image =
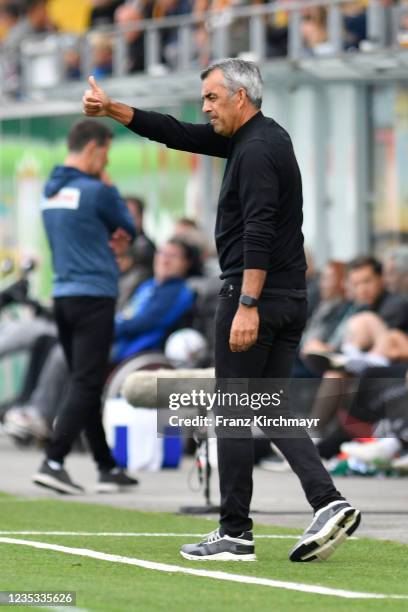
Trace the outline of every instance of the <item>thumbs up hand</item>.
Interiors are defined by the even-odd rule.
[[[86,90],[82,100],[83,102],[83,113],[88,116],[93,117],[98,117],[107,116],[111,100],[105,92],[96,82],[95,77],[90,76],[88,80],[90,87],[91,88]]]

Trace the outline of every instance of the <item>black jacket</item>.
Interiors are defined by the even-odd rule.
[[[228,158],[220,192],[215,231],[215,236],[221,271],[221,278],[240,281],[244,269],[258,269],[267,270],[266,287],[304,290],[306,265],[303,248],[302,221],[302,192],[301,177],[290,138],[286,131],[273,120],[259,112],[248,121],[230,138],[217,135],[210,124],[191,124],[178,121],[170,116],[154,112],[135,110],[132,120],[127,127],[140,135],[165,144],[170,148],[219,157]]]

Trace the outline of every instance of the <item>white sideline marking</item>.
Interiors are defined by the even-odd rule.
[[[161,563],[100,552],[82,548],[75,548],[27,540],[0,537],[0,543],[21,545],[35,548],[55,551],[73,555],[135,566],[142,568],[171,573],[177,573],[234,582],[272,587],[295,591],[353,599],[408,599],[408,595],[391,595],[376,593],[369,593],[350,591],[314,585],[283,581],[229,573],[220,571],[211,571]]]
[[[152,533],[148,532],[88,532],[66,531],[0,531],[0,535],[41,535],[64,536],[77,536],[116,537],[185,537],[200,538],[207,534],[199,533],[179,533],[173,532],[169,533],[161,532]],[[298,539],[302,536],[287,534],[260,534],[253,537],[256,539]],[[359,538],[352,536],[347,539],[350,540],[356,540]]]

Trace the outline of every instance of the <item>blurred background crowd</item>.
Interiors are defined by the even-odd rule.
[[[22,69],[22,56],[30,57],[34,54],[46,54],[58,49],[59,58],[53,69],[60,72],[57,78],[69,81],[81,79],[91,71],[99,79],[109,77],[114,73],[131,74],[143,72],[147,68],[156,75],[177,67],[182,41],[181,22],[167,24],[161,20],[168,18],[191,17],[189,67],[205,67],[216,55],[214,41],[219,30],[228,30],[228,55],[233,56],[249,51],[249,21],[240,14],[235,15],[233,11],[253,5],[273,7],[275,2],[267,3],[256,0],[78,0],[74,3],[63,0],[0,0],[0,53],[2,57],[4,88],[9,92],[20,93],[19,79]],[[333,20],[328,10],[328,4],[319,6],[306,6],[297,15],[299,57],[327,56],[336,51],[371,50],[382,43],[404,47],[408,44],[408,5],[406,0],[379,0],[378,7],[383,24],[382,42],[369,29],[368,1],[358,0],[339,4],[337,30],[341,41],[333,41],[330,31],[333,27]],[[274,11],[262,15],[262,36],[266,58],[287,56],[291,0],[281,0]],[[155,59],[149,67],[146,61],[146,20],[158,24]],[[30,47],[30,40],[36,42],[37,47]]]

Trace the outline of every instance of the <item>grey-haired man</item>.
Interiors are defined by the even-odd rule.
[[[254,63],[236,59],[226,59],[212,65],[201,73],[203,110],[209,117],[209,123],[198,125],[181,122],[167,115],[139,110],[111,100],[90,76],[90,87],[83,99],[85,115],[111,117],[138,134],[165,144],[171,148],[225,158],[227,162],[220,193],[215,231],[217,248],[224,285],[220,293],[216,317],[215,365],[218,384],[233,379],[290,379],[294,359],[306,318],[305,262],[302,231],[302,195],[301,178],[289,135],[273,120],[262,115],[262,79],[258,68]],[[224,431],[218,438],[218,456],[221,498],[220,526],[200,543],[184,545],[180,552],[186,559],[254,560],[255,552],[249,508],[252,494],[253,442],[251,435],[236,436]],[[341,542],[356,529],[360,521],[360,512],[345,501],[322,465],[311,439],[304,433],[296,437],[280,437],[275,433],[274,442],[283,453],[298,476],[315,514],[311,525],[289,554],[291,561],[305,561],[328,558]]]

